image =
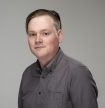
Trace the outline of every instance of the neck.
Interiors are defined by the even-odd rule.
[[[59,49],[56,51],[55,52],[52,56],[51,56],[47,57],[49,56],[39,59],[38,59],[42,68],[47,66],[52,60],[56,55],[57,54]]]

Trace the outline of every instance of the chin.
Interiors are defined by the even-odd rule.
[[[49,56],[46,54],[33,54],[39,59],[47,58]]]

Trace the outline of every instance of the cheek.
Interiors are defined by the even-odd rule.
[[[55,47],[59,45],[59,41],[58,38],[52,38],[48,40],[47,39],[46,44],[50,47]]]
[[[28,39],[28,43],[30,46],[33,45],[33,40],[29,38]]]

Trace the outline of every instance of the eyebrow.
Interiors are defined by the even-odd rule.
[[[40,32],[46,31],[50,31],[47,29],[44,29],[40,30]],[[27,31],[30,32],[37,32],[33,30],[29,30],[31,31]]]

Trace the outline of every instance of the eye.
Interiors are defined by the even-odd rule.
[[[38,35],[35,33],[28,33],[29,36],[33,36],[31,37]]]
[[[47,36],[51,33],[47,32],[43,32],[42,34],[43,36]]]

